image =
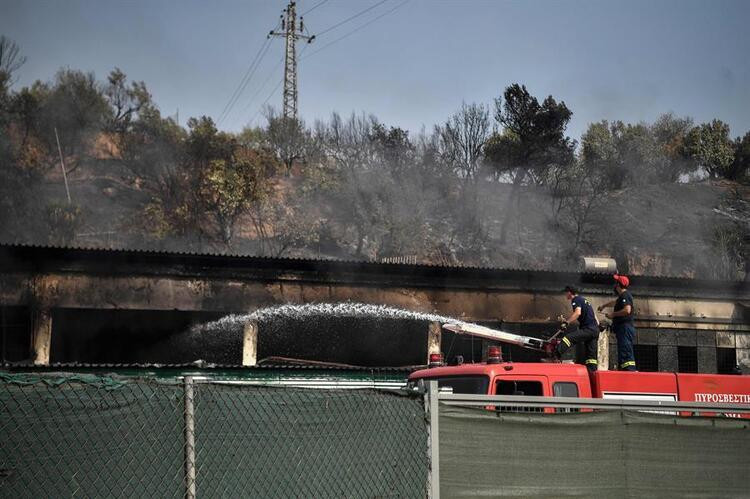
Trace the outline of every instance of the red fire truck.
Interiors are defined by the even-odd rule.
[[[690,374],[683,373],[608,371],[589,372],[583,365],[555,362],[523,363],[502,362],[500,346],[490,346],[486,362],[447,366],[443,365],[441,353],[430,354],[430,368],[413,372],[408,381],[413,385],[422,380],[437,380],[439,387],[449,389],[454,393],[469,394],[543,396],[655,401],[669,401],[740,404],[750,404],[750,376],[744,375]],[[448,324],[443,327],[459,334],[468,334],[542,351],[550,352],[550,345],[555,345],[555,339],[547,340],[516,335],[471,324]]]

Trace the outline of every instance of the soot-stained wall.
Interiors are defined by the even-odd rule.
[[[391,366],[422,365],[426,356],[427,323],[423,321],[380,318],[361,318],[313,315],[302,317],[277,317],[258,323],[257,359],[260,363],[280,357],[313,361],[364,366]],[[189,362],[199,359],[209,362],[223,364],[241,364],[244,320],[228,320],[214,322],[176,333],[151,346],[147,351],[152,362]]]
[[[52,336],[50,361],[66,363],[74,362],[103,363],[167,362],[167,358],[160,358],[159,352],[155,348],[176,332],[185,330],[192,325],[216,319],[223,314],[200,312],[118,310],[58,309],[53,311],[54,332]],[[196,360],[185,357],[182,362]]]
[[[240,365],[242,360],[243,321],[217,321],[223,314],[212,313],[117,310],[62,309],[53,311],[55,331],[52,336],[51,363],[186,363],[202,360],[210,363]],[[427,321],[380,318],[361,318],[326,316],[308,316],[303,318],[277,317],[259,324],[258,361],[274,356],[364,366],[398,366],[423,364],[426,357]]]
[[[399,366],[424,364],[427,350],[427,337],[428,323],[424,321],[401,319],[337,317],[335,316],[314,316],[302,320],[294,318],[277,318],[272,321],[259,323],[258,360],[274,356],[290,357],[364,366]]]

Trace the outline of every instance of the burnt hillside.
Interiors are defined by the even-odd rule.
[[[626,188],[603,195],[599,209],[592,213],[588,229],[591,241],[578,248],[580,254],[613,256],[630,272],[643,274],[710,277],[721,257],[715,231],[729,222],[721,209],[738,196],[748,198],[747,188],[727,181],[703,181],[694,183],[668,183]],[[499,267],[546,269],[575,268],[575,259],[566,254],[572,235],[562,224],[555,222],[554,201],[543,187],[522,186],[520,196],[508,204],[514,187],[508,183],[486,182],[479,187],[478,199],[486,233],[480,247],[472,257],[466,258],[465,242],[447,237],[423,240],[430,245],[399,256],[422,263],[480,265]],[[81,223],[67,244],[72,246],[138,248],[242,254],[269,254],[260,245],[256,226],[246,217],[239,221],[231,244],[222,244],[199,232],[181,237],[157,237],[139,222],[151,195],[119,160],[110,158],[85,163],[68,176],[71,198],[81,209]],[[339,200],[322,196],[318,205],[310,208],[312,214],[323,223],[315,239],[293,243],[282,251],[283,256],[344,259],[378,259],[378,254],[364,252],[356,255],[356,240],[330,213],[343,209]],[[290,177],[282,175],[273,178],[276,202],[282,206],[292,203],[305,182],[304,170],[299,169]],[[40,204],[27,212],[27,227],[38,227],[37,231],[15,241],[39,244],[58,243],[46,227],[44,206]],[[53,169],[39,184],[34,196],[64,202],[65,191],[61,174]],[[439,214],[430,214],[424,222],[433,227],[441,225]],[[506,240],[501,241],[501,230],[506,216],[511,219]],[[271,233],[281,232],[275,225],[285,221],[272,219],[267,222]],[[562,209],[556,216],[563,219],[572,215]]]
[[[492,105],[465,103],[443,122],[417,134],[382,122],[372,114],[331,115],[312,124],[266,109],[265,124],[235,132],[221,130],[209,115],[188,119],[184,127],[176,117],[163,116],[144,83],[131,81],[117,68],[102,82],[91,73],[63,68],[49,81],[14,90],[10,73],[0,74],[0,241],[85,247],[138,248],[192,252],[539,269],[576,270],[582,255],[612,256],[626,272],[742,280],[750,267],[750,210],[747,205],[750,178],[750,132],[732,140],[728,125],[718,120],[696,124],[691,118],[665,113],[652,123],[592,122],[579,141],[566,135],[573,111],[551,95],[539,100],[523,84],[510,84]]]

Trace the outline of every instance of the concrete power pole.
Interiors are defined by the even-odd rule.
[[[296,1],[290,1],[281,18],[281,31],[271,31],[268,36],[285,37],[285,56],[284,79],[283,102],[283,117],[297,119],[298,113],[297,66],[296,41],[302,39],[310,43],[314,40],[315,36],[304,35],[304,22],[302,18],[299,19],[299,28],[297,28],[296,5]]]

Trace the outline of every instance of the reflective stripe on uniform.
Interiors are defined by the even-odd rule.
[[[598,363],[597,359],[586,359],[585,363],[588,364],[598,364]]]
[[[622,368],[633,366],[637,365],[635,361],[628,361],[623,363],[619,366]]]
[[[571,344],[570,340],[566,337],[565,336],[562,340],[569,348],[571,345]]]

